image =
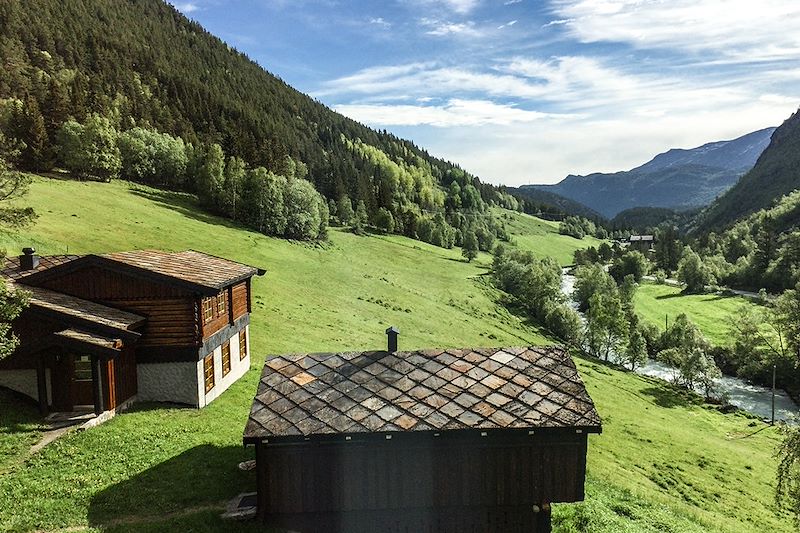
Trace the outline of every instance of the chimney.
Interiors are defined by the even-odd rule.
[[[398,340],[399,330],[394,327],[395,326],[390,326],[386,331],[388,339],[388,347],[387,351],[391,353],[397,352],[398,348]]]
[[[19,256],[20,262],[20,269],[24,271],[25,270],[32,270],[38,267],[39,263],[39,256],[35,254],[35,249],[31,247],[27,247],[22,250],[24,255]]]

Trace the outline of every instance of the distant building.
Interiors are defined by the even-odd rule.
[[[642,252],[646,252],[654,249],[655,239],[654,235],[631,235],[628,240],[628,245],[629,249],[634,249]]]
[[[267,360],[244,433],[244,444],[256,446],[257,514],[266,525],[302,532],[447,531],[516,532],[550,532],[550,503],[583,501],[588,433],[600,433],[602,423],[568,353],[560,347],[396,351],[396,332],[390,328],[389,350],[358,353],[299,354]]]
[[[31,248],[21,256],[8,259],[0,273],[0,281],[31,293],[30,306],[11,324],[21,343],[15,352],[0,362],[0,385],[37,399],[42,413],[92,409],[96,414],[114,410],[135,400],[173,402],[203,407],[217,397],[249,369],[249,314],[252,276],[265,274],[263,270],[198,252],[133,251],[101,255],[37,257]]]

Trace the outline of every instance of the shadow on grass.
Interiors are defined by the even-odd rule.
[[[182,215],[201,222],[233,228],[242,229],[242,226],[231,220],[205,212],[194,197],[187,193],[163,190],[147,189],[137,187],[133,187],[129,190],[135,195],[177,212]]]
[[[229,500],[242,492],[253,492],[256,486],[255,473],[239,471],[238,463],[253,458],[253,452],[240,446],[219,446],[204,444],[187,450],[148,469],[135,474],[97,493],[91,500],[88,513],[89,526],[105,530],[116,527],[128,531],[164,531],[163,526],[169,524],[170,531],[221,531],[236,530],[236,524],[222,523],[219,518]],[[198,522],[198,514],[207,517]]]
[[[654,383],[649,387],[641,390],[643,394],[651,397],[656,405],[666,408],[685,407],[700,405],[703,403],[702,398],[698,395],[692,392],[666,382],[662,383]]]
[[[30,431],[32,427],[41,427],[43,418],[38,409],[38,404],[32,399],[22,394],[0,386],[0,433],[7,433],[26,432]]]

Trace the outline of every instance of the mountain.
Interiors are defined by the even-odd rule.
[[[783,196],[800,187],[800,110],[785,121],[774,133],[769,144],[758,159],[754,167],[747,173],[729,190],[712,204],[701,214],[696,232],[721,228],[753,212],[767,208]]]
[[[1,0],[0,5],[0,58],[0,130],[7,138],[22,140],[25,146],[17,164],[26,170],[47,171],[56,163],[72,171],[65,159],[59,128],[71,119],[111,131],[104,147],[113,146],[116,134],[142,128],[181,139],[190,153],[184,180],[174,180],[176,188],[199,194],[212,212],[245,222],[264,233],[282,234],[264,224],[264,211],[243,213],[235,208],[248,198],[260,206],[260,192],[270,172],[283,176],[307,178],[334,208],[345,197],[352,201],[345,211],[357,211],[361,204],[368,223],[449,247],[467,230],[501,237],[502,229],[487,216],[461,216],[462,212],[485,212],[491,203],[519,209],[518,201],[453,164],[432,156],[411,142],[357,123],[298,91],[161,0],[120,1],[116,0]],[[126,171],[123,159],[120,176],[153,185]],[[136,147],[144,135],[139,131],[129,145]],[[523,210],[538,209],[525,203]],[[296,200],[300,208],[310,203]],[[247,172],[264,170],[253,177]]]
[[[596,220],[601,220],[605,218],[601,214],[587,206],[579,202],[550,191],[531,186],[524,186],[517,188],[508,187],[507,191],[515,196],[529,199],[537,203],[547,206],[552,206],[565,213],[571,215],[581,216],[585,218]]]
[[[618,212],[635,207],[660,207],[681,210],[705,206],[735,184],[737,180],[755,164],[757,159],[766,147],[775,128],[766,128],[729,141],[712,142],[693,149],[673,149],[658,155],[648,162],[631,170],[612,173],[596,173],[585,176],[570,175],[556,185],[536,185],[524,186],[552,192],[584,204],[609,218],[613,218]]]

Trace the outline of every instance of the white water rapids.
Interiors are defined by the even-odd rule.
[[[767,420],[771,419],[771,411],[772,393],[771,389],[752,384],[737,377],[725,375],[715,381],[717,394],[727,396],[729,402],[733,405]],[[775,397],[775,420],[795,421],[798,414],[798,405],[782,390],[777,390]],[[647,363],[636,370],[637,373],[662,379],[671,382],[676,372],[674,368],[660,362],[649,359]],[[562,273],[562,291],[568,298],[569,305],[577,310],[577,305],[572,298],[576,278],[565,269]]]

